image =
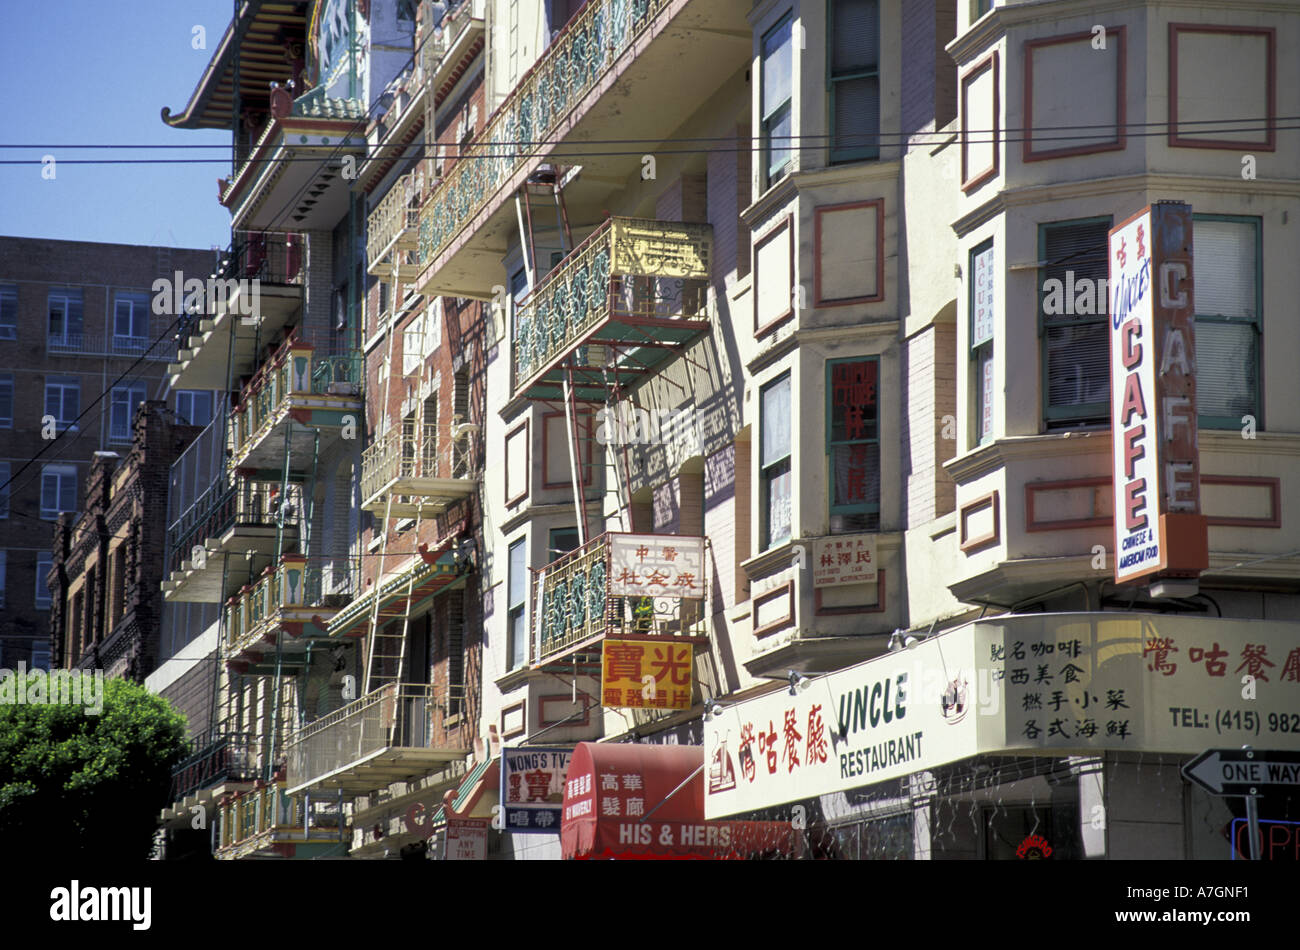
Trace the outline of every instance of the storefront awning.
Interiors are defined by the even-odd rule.
[[[802,837],[786,822],[704,821],[703,747],[612,743],[581,743],[575,748],[566,777],[561,837],[562,857],[584,859],[734,859],[798,854]]]

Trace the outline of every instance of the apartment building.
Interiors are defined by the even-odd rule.
[[[282,280],[284,316],[253,324],[215,312],[172,367],[174,386],[225,385],[232,406],[213,442],[229,507],[180,492],[168,600],[225,604],[212,644],[224,663],[221,750],[242,742],[256,768],[200,767],[167,816],[178,827],[194,804],[217,803],[217,853],[466,859],[592,857],[733,853],[861,858],[1221,857],[1240,845],[1240,809],[1183,781],[1178,767],[1214,742],[1294,749],[1296,529],[1282,509],[1292,478],[1291,335],[1279,328],[1291,295],[1296,143],[1283,128],[1296,69],[1275,55],[1300,29],[1293,7],[1263,0],[1217,11],[1197,2],[817,0],[465,0],[461,3],[323,5],[249,4],[232,28],[245,52],[214,64],[178,123],[232,127],[242,158],[225,192],[239,243],[281,241],[295,277]],[[1181,303],[1196,335],[1143,339],[1195,414],[1152,416],[1152,432],[1195,453],[1167,467],[1151,522],[1181,527],[1172,568],[1131,578],[1115,527],[1116,456],[1108,274],[1178,251],[1173,271],[1159,258],[1161,314]],[[1123,245],[1109,233],[1152,206],[1150,221],[1184,220],[1179,246],[1162,225]],[[266,100],[269,120],[229,112],[232,83],[246,105]],[[1288,818],[1285,796],[1266,805],[1266,823]]]
[[[175,355],[178,315],[154,310],[155,280],[172,280],[175,270],[210,272],[214,257],[210,251],[0,236],[0,653],[0,665],[12,669],[19,661],[45,667],[51,662],[49,639],[53,597],[46,581],[52,564],[55,523],[61,512],[79,512],[86,498],[82,491],[97,452],[123,451],[130,447],[134,409],[145,399],[164,399],[180,418],[205,424],[211,411],[210,393],[167,391],[164,364]]]

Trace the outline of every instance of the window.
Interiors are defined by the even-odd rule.
[[[403,368],[402,372],[403,376],[419,375],[423,364],[424,352],[424,331],[425,315],[421,313],[413,318],[403,331]]]
[[[0,374],[0,428],[12,428],[13,422],[13,378],[11,373]]]
[[[76,469],[75,465],[57,464],[47,464],[42,467],[41,509],[41,517],[46,520],[54,520],[62,511],[74,511],[76,507]]]
[[[1196,314],[1195,351],[1198,422],[1202,428],[1233,429],[1242,427],[1244,415],[1254,416],[1258,425],[1261,413],[1259,392],[1262,312],[1261,245],[1261,219],[1257,217],[1233,217],[1218,215],[1194,215],[1193,252],[1197,275],[1195,301]]]
[[[510,671],[520,667],[525,663],[527,642],[526,605],[528,593],[528,580],[526,538],[521,538],[508,546],[508,625],[509,629],[508,662]]]
[[[45,395],[45,414],[54,417],[60,431],[74,424],[80,413],[79,399],[80,389],[79,380],[74,377],[51,377],[46,378]]]
[[[760,464],[762,523],[762,551],[790,540],[792,527],[791,414],[791,379],[788,373],[764,387],[761,394],[761,414],[762,438]]]
[[[510,291],[512,303],[512,339],[518,340],[521,330],[518,320],[519,305],[528,294],[528,280],[527,273],[524,268],[520,268],[510,278]]]
[[[16,285],[0,285],[0,340],[15,340],[17,336],[17,310],[18,302]]]
[[[972,21],[977,20],[992,9],[994,4],[994,0],[972,0]]]
[[[176,391],[176,411],[179,418],[189,425],[196,426],[206,426],[211,422],[213,401],[211,392],[201,391]]]
[[[32,642],[32,653],[31,668],[36,669],[42,669],[48,671],[50,668],[50,645],[48,640],[38,640]]]
[[[110,413],[110,441],[130,441],[132,436],[131,428],[136,407],[147,398],[145,383],[132,383],[127,385],[114,387],[111,394]]]
[[[1043,357],[1044,414],[1048,430],[1109,422],[1110,357],[1107,312],[1107,260],[1111,219],[1106,217],[1041,225],[1039,232],[1039,260],[1045,262],[1040,271],[1039,312]]]
[[[38,552],[36,560],[35,587],[34,606],[39,610],[49,609],[51,604],[51,594],[46,582],[46,578],[52,567],[52,554],[48,552]]]
[[[562,556],[576,549],[579,545],[578,532],[576,528],[563,528],[551,529],[549,533],[548,550],[548,562],[556,560]]]
[[[0,461],[0,518],[9,518],[9,503],[11,471],[11,463],[8,461]]]
[[[5,607],[6,560],[7,558],[7,553],[4,549],[0,549],[0,608]]]
[[[831,163],[878,158],[880,105],[879,78],[879,0],[831,0],[828,10],[828,80],[830,127],[832,134]]]
[[[792,14],[788,14],[762,37],[760,107],[762,122],[762,145],[766,184],[770,184],[786,172],[792,157],[792,115],[791,106],[793,83]]]
[[[978,444],[983,444],[992,439],[994,415],[994,344],[995,322],[994,295],[994,256],[992,239],[971,250],[969,260],[970,289],[968,305],[970,316],[970,345],[973,382],[975,395],[974,441]]]
[[[47,347],[54,349],[80,349],[82,345],[82,295],[79,289],[51,290],[48,295],[48,326]]]
[[[114,352],[144,353],[148,348],[149,342],[148,335],[149,331],[150,295],[143,293],[118,292],[115,301],[114,328]]]
[[[878,361],[875,357],[844,360],[832,360],[827,362],[827,438],[830,478],[830,533],[835,534],[878,530],[880,505],[880,455],[878,413]]]

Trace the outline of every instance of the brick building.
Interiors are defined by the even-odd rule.
[[[44,582],[50,564],[55,520],[60,513],[81,510],[81,490],[97,452],[127,447],[131,441],[131,413],[140,400],[164,398],[189,421],[205,424],[213,409],[209,393],[169,393],[164,377],[166,361],[175,358],[174,316],[155,314],[151,305],[154,280],[182,272],[188,277],[206,278],[215,264],[212,251],[0,236],[0,665],[12,668],[20,660],[45,666],[49,658],[48,628],[51,599]]]
[[[161,587],[166,526],[165,498],[172,463],[202,429],[179,422],[163,400],[148,400],[138,407],[133,421],[131,445],[124,458],[114,451],[96,452],[86,479],[84,502],[78,514],[60,513],[56,525],[49,585],[52,599],[50,634],[53,667],[93,670],[142,682],[158,663],[163,601]],[[199,712],[206,719],[207,708],[188,712]]]

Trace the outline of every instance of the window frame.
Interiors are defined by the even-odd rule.
[[[12,486],[10,482],[12,475],[12,463],[6,459],[0,461],[0,520],[8,519],[10,515],[10,498]]]
[[[148,294],[134,291],[117,291],[114,296],[113,327],[113,351],[125,350],[132,353],[142,353],[149,349],[149,329],[151,310],[151,302]],[[143,333],[139,334],[133,333],[123,334],[119,332],[119,322],[123,303],[130,306],[129,320],[129,330],[135,330],[138,321],[143,323]]]
[[[1047,234],[1050,229],[1106,223],[1108,231],[1114,224],[1113,215],[1095,215],[1090,217],[1038,222],[1038,260],[1041,265],[1037,271],[1036,306],[1036,319],[1039,338],[1040,376],[1040,407],[1043,432],[1057,432],[1092,427],[1109,427],[1111,411],[1109,398],[1099,402],[1067,407],[1050,406],[1049,363],[1047,350],[1049,326],[1099,324],[1107,328],[1106,342],[1107,346],[1106,359],[1109,363],[1109,296],[1098,301],[1101,312],[1080,319],[1074,316],[1064,320],[1049,320],[1044,313],[1043,304],[1046,298],[1045,284],[1048,279]],[[1094,406],[1097,411],[1086,413],[1080,410]],[[1103,250],[1108,259],[1109,245]]]
[[[51,608],[53,596],[44,580],[45,576],[52,569],[53,557],[50,552],[37,552],[36,560],[34,602],[34,610],[47,610]],[[43,561],[45,565],[44,571],[42,568]]]
[[[7,389],[8,409],[8,413],[4,415],[0,415],[0,428],[9,429],[13,429],[13,411],[14,391],[13,374],[10,372],[0,373],[0,391]]]
[[[526,534],[507,544],[506,575],[507,638],[505,656],[507,672],[518,670],[527,665],[529,634],[528,616],[529,580],[527,538]],[[517,576],[522,589],[522,600],[512,601],[512,589]],[[520,552],[521,564],[515,565],[516,551]],[[516,618],[521,622],[517,631]]]
[[[0,608],[6,607],[7,560],[7,549],[0,547]]]
[[[793,102],[798,73],[794,66],[794,8],[788,10],[767,30],[761,34],[759,42],[758,98],[759,103],[760,157],[764,188],[768,187],[788,175],[794,162],[794,140],[790,139],[787,144],[788,157],[780,168],[774,171],[772,163],[771,125],[787,118],[793,136]],[[787,40],[791,64],[789,97],[769,110],[764,100],[764,93],[769,57],[767,51],[768,39],[782,29],[789,29]]]
[[[876,60],[873,67],[859,68],[836,75],[834,64],[834,23],[836,6],[844,0],[827,0],[826,9],[827,34],[826,51],[827,122],[829,150],[828,163],[832,165],[879,159],[880,149],[879,109],[880,105],[880,0],[872,0],[875,10],[877,45]],[[851,148],[837,148],[836,107],[836,84],[871,78],[876,79],[877,119],[875,133],[876,142],[874,146],[865,145]]]
[[[0,341],[17,341],[18,304],[18,284],[0,284]],[[6,322],[6,314],[10,317],[10,321]],[[8,302],[12,306],[5,306]]]
[[[47,293],[46,320],[46,339],[47,349],[52,346],[57,349],[70,350],[80,350],[84,343],[84,296],[79,288],[50,288]],[[57,335],[51,330],[50,321],[56,300],[62,301],[61,332]],[[75,331],[70,327],[69,314],[73,300],[78,304],[79,313]]]
[[[185,420],[185,424],[201,427],[205,427],[210,424],[214,416],[214,403],[212,392],[207,390],[175,390],[176,398],[176,412],[179,417]],[[194,407],[198,397],[205,397],[207,401],[207,415],[203,422],[194,422]],[[181,411],[182,397],[189,401],[189,411]]]
[[[1262,385],[1263,355],[1263,217],[1256,215],[1240,215],[1193,212],[1193,242],[1195,234],[1195,224],[1199,221],[1217,221],[1253,225],[1255,234],[1255,302],[1253,318],[1230,317],[1221,315],[1203,315],[1198,309],[1193,316],[1198,327],[1202,322],[1231,326],[1249,325],[1253,327],[1255,334],[1255,383],[1252,395],[1253,410],[1249,414],[1254,416],[1257,428],[1263,429]],[[1198,400],[1198,429],[1241,430],[1242,424],[1240,416],[1212,416],[1201,413]]]
[[[985,406],[984,377],[986,362],[995,370],[996,348],[996,297],[990,305],[993,309],[994,329],[990,338],[977,344],[974,340],[975,326],[976,259],[986,252],[993,251],[993,268],[996,276],[996,254],[994,237],[989,238],[971,248],[968,253],[967,288],[968,331],[969,337],[968,354],[969,364],[972,368],[974,391],[973,405],[975,414],[971,442],[973,448],[992,442],[996,423],[995,419],[991,422],[989,431],[986,435],[982,430]]]
[[[141,382],[130,382],[112,387],[110,395],[109,428],[108,442],[129,443],[132,438],[131,427],[136,406],[148,398],[147,384]],[[119,430],[116,419],[120,404],[118,396],[124,392],[128,401],[125,411],[126,415],[123,428]],[[138,392],[142,394],[140,400],[132,399],[132,394]]]
[[[825,384],[825,438],[827,465],[827,478],[828,534],[841,534],[864,533],[858,530],[837,532],[830,531],[829,519],[835,516],[876,514],[877,527],[874,532],[869,531],[865,533],[878,533],[881,509],[880,490],[880,471],[882,467],[880,456],[882,450],[880,401],[881,393],[881,358],[879,354],[871,354],[825,360],[824,376]],[[874,362],[876,375],[875,437],[870,438],[833,440],[833,397],[832,382],[834,366],[841,364]],[[877,445],[877,499],[875,503],[837,504],[835,495],[834,450],[840,447],[871,444]]]
[[[42,415],[54,415],[56,422],[56,431],[76,430],[76,422],[81,413],[80,400],[80,379],[75,376],[47,375],[45,378],[43,408]],[[67,400],[66,393],[70,390],[76,392],[76,409],[71,418],[65,418],[64,414],[66,410]],[[49,411],[50,392],[52,388],[58,388],[60,392],[59,399],[59,413],[55,415]]]
[[[794,452],[794,388],[792,371],[788,368],[760,387],[759,396],[760,429],[757,456],[759,484],[760,516],[759,534],[760,551],[766,551],[789,542],[794,536],[794,510],[795,496],[793,480],[794,472],[793,458]],[[764,465],[763,441],[769,423],[766,405],[766,393],[783,383],[788,384],[789,391],[787,428],[790,436],[786,454]],[[791,507],[790,532],[787,536],[775,540],[771,532],[771,490],[773,482],[784,475],[789,475],[791,480],[789,494]]]
[[[41,520],[57,520],[59,514],[65,511],[76,511],[77,489],[77,469],[75,465],[64,463],[46,463],[41,470],[41,483],[40,514]],[[49,509],[45,506],[45,481],[47,477],[59,477],[59,484],[57,492],[57,510]],[[70,479],[72,497],[70,506],[63,507],[65,484],[64,479]]]

